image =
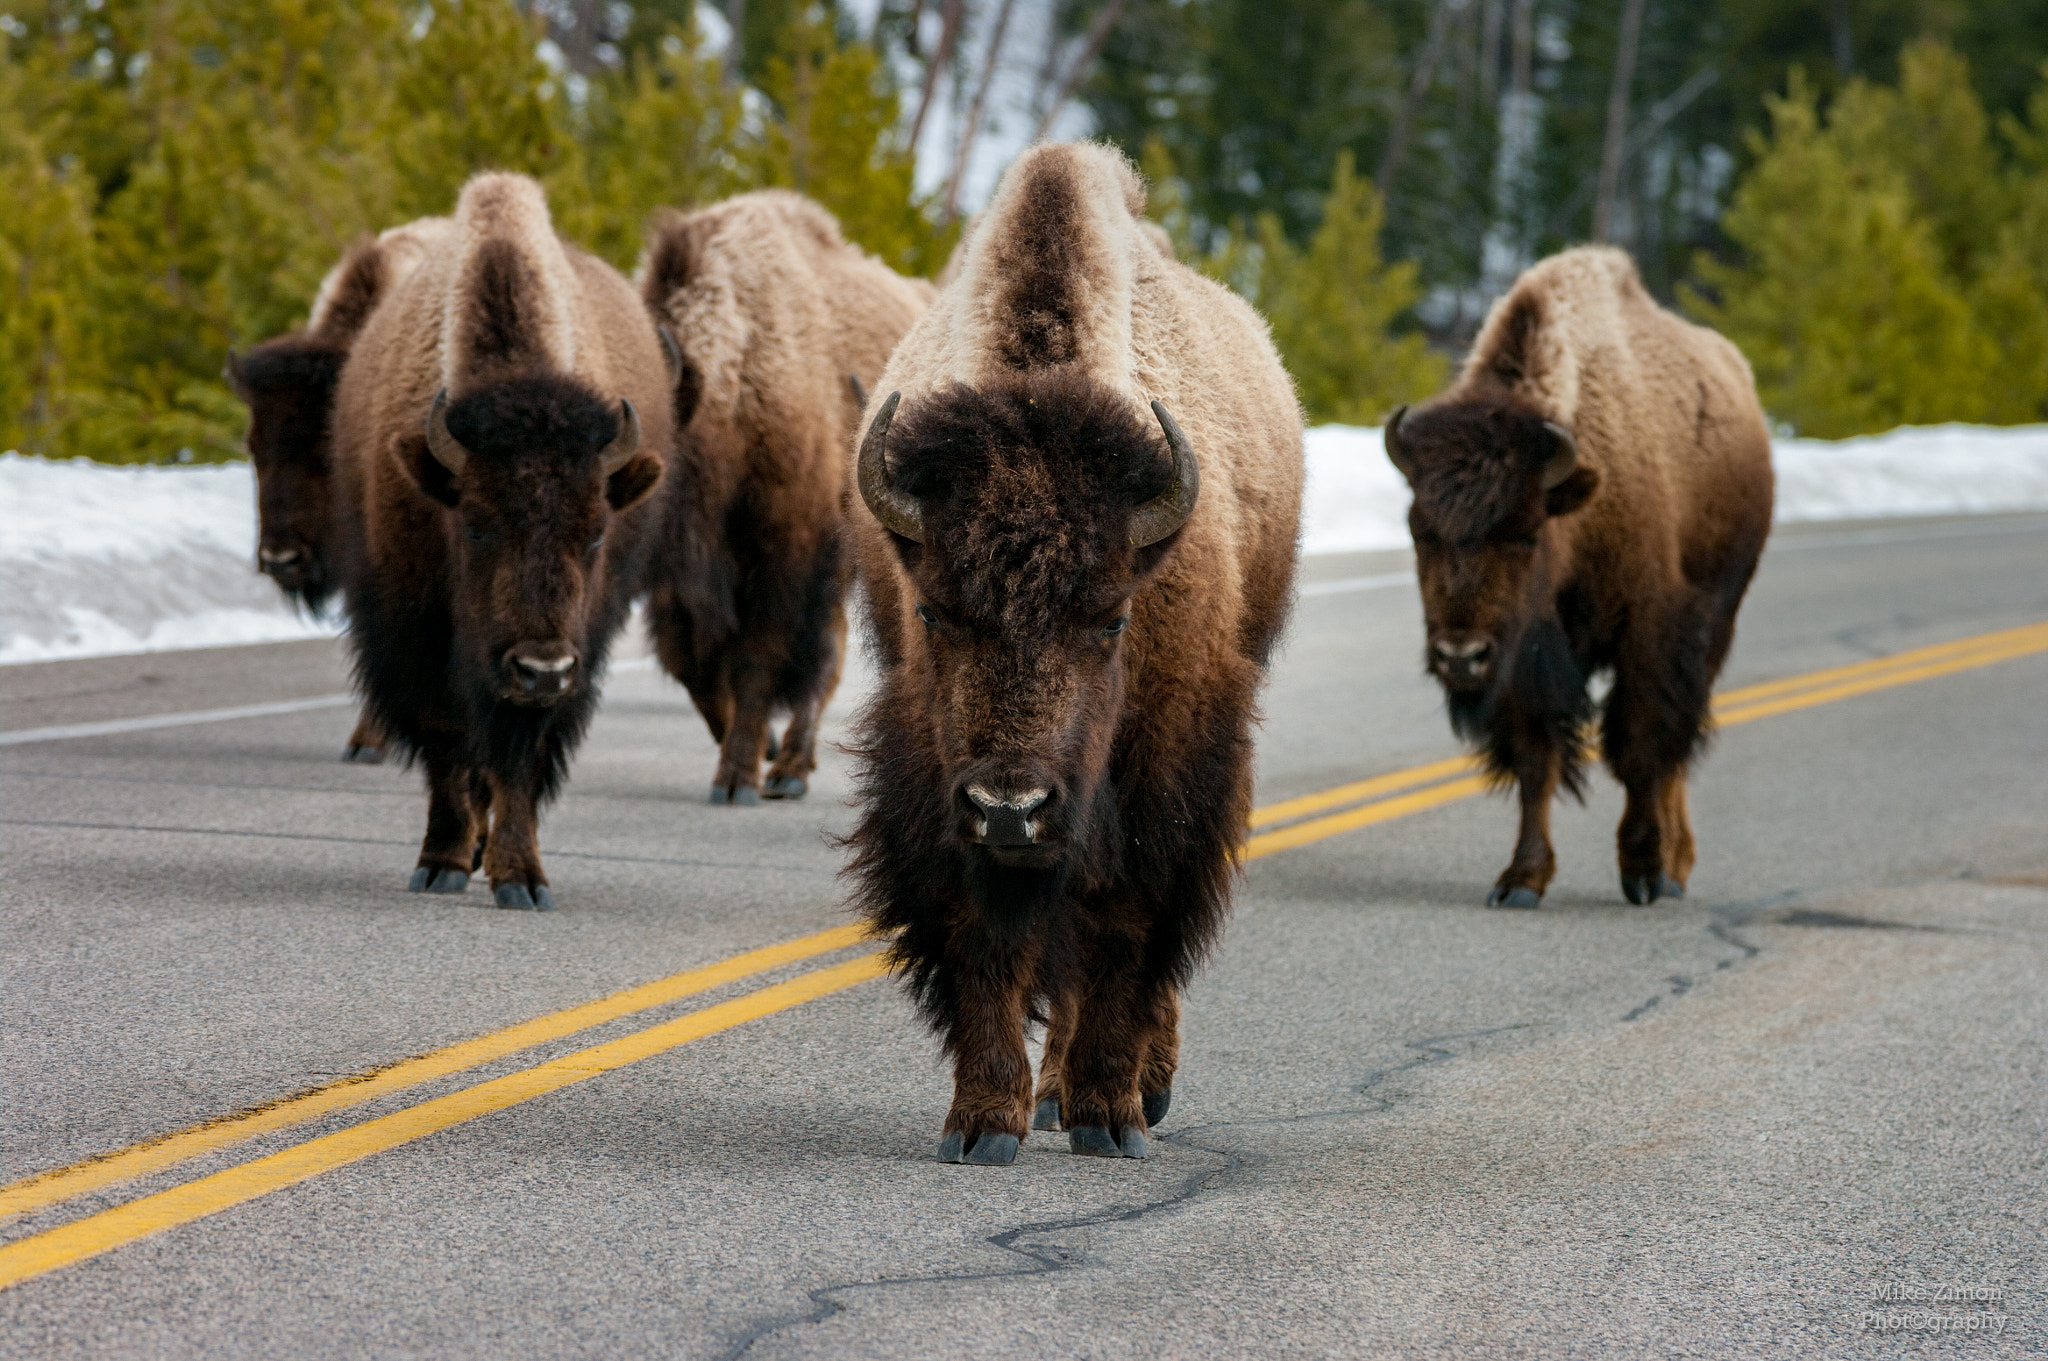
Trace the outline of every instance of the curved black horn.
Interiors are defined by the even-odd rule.
[[[1200,474],[1197,459],[1186,437],[1165,407],[1155,399],[1150,405],[1163,430],[1174,458],[1174,480],[1164,493],[1134,510],[1130,521],[1129,540],[1132,547],[1141,548],[1160,541],[1179,530],[1193,513],[1199,493]]]
[[[607,476],[621,467],[637,452],[641,441],[641,425],[636,411],[629,399],[621,397],[620,429],[612,442],[601,453],[601,469]]]
[[[1404,404],[1395,409],[1388,418],[1384,432],[1384,443],[1389,459],[1404,476],[1412,481],[1413,465],[1401,443],[1399,429],[1408,407]]]
[[[1555,441],[1558,448],[1545,463],[1542,480],[1543,489],[1547,490],[1558,485],[1573,473],[1577,465],[1577,452],[1575,437],[1562,426],[1547,420],[1544,425]]]
[[[672,388],[680,381],[683,365],[683,356],[678,342],[669,326],[664,322],[657,322],[657,331]]]
[[[425,433],[430,453],[452,474],[462,474],[469,453],[449,432],[446,423],[447,391],[444,386],[437,394],[425,423]]]
[[[879,409],[862,443],[857,466],[857,482],[863,501],[881,524],[892,533],[916,543],[924,543],[923,508],[916,498],[892,486],[885,459],[886,438],[901,396],[900,391],[891,394]]]

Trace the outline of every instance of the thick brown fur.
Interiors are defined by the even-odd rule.
[[[288,600],[318,615],[334,596],[346,566],[337,556],[343,541],[334,528],[331,416],[335,390],[350,347],[387,291],[413,269],[428,245],[452,229],[449,219],[431,216],[356,242],[323,281],[304,330],[275,337],[230,360],[227,377],[251,415],[247,440],[258,492],[258,569],[271,576]],[[346,759],[380,760],[383,740],[374,723],[364,716],[347,744]]]
[[[343,370],[334,416],[338,492],[359,567],[344,582],[359,684],[372,714],[427,770],[431,807],[414,886],[455,890],[481,865],[503,905],[546,905],[549,900],[536,840],[539,807],[557,791],[594,706],[609,647],[638,591],[660,522],[655,489],[673,455],[669,373],[655,326],[630,284],[609,266],[556,238],[539,185],[521,176],[487,174],[464,186],[451,230],[373,312]],[[459,474],[430,450],[426,420],[441,389],[447,389],[446,431],[468,454]],[[642,430],[638,454],[605,476],[600,455],[623,427],[622,397],[633,404]],[[521,659],[573,661],[542,689]]]
[[[1586,683],[1602,670],[1614,677],[1601,722],[1604,759],[1629,792],[1618,840],[1623,891],[1634,902],[1682,892],[1694,859],[1684,803],[1685,772],[1709,734],[1709,691],[1731,644],[1736,614],[1770,528],[1773,488],[1768,433],[1747,362],[1725,338],[1664,311],[1646,293],[1628,256],[1610,248],[1580,248],[1538,263],[1495,305],[1455,386],[1404,416],[1393,435],[1415,494],[1410,516],[1429,638],[1427,665],[1446,686],[1455,727],[1478,744],[1493,773],[1520,786],[1523,821],[1513,862],[1499,878],[1491,901],[1533,906],[1555,873],[1547,813],[1555,791],[1579,792],[1583,725],[1594,714]],[[1576,447],[1575,461],[1548,425],[1567,431]]]
[[[1177,992],[1222,930],[1250,805],[1254,698],[1291,597],[1303,463],[1299,407],[1260,318],[1240,299],[1164,255],[1140,224],[1144,190],[1127,161],[1104,146],[1036,146],[1011,167],[970,239],[957,276],[910,331],[872,391],[903,396],[886,445],[893,484],[924,508],[923,544],[890,534],[856,496],[852,524],[881,682],[859,729],[859,823],[851,838],[857,908],[894,939],[892,955],[954,1060],[956,1084],[944,1151],[1025,1136],[1033,1093],[1023,1034],[1028,1015],[1053,1020],[1038,1096],[1058,1106],[1078,1148],[1124,1147],[1164,1100],[1177,1058]],[[1179,421],[1200,463],[1200,493],[1191,517],[1174,535],[1143,549],[1128,544],[1132,511],[1172,482],[1169,446],[1148,405],[1155,398]],[[975,783],[1053,791],[1037,815],[1045,848],[1000,856],[981,843],[963,791]]]
[[[933,295],[930,284],[901,277],[845,241],[835,220],[812,201],[783,190],[745,194],[692,214],[672,214],[657,224],[638,274],[646,304],[669,325],[683,357],[678,381],[679,457],[662,554],[652,569],[649,620],[663,667],[685,685],[722,749],[711,796],[719,802],[748,802],[762,790],[762,753],[778,745],[765,782],[769,797],[800,796],[815,765],[817,721],[840,676],[845,637],[844,597],[851,565],[843,545],[847,437],[860,415],[853,380],[872,385],[896,344]],[[771,743],[768,725],[775,709],[791,714],[780,744]]]

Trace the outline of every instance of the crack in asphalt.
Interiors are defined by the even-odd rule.
[[[1027,1223],[984,1237],[984,1243],[1026,1260],[1024,1264],[991,1271],[945,1273],[837,1283],[806,1292],[814,1308],[768,1321],[744,1334],[722,1356],[722,1361],[737,1361],[762,1340],[799,1327],[827,1322],[847,1308],[832,1296],[857,1291],[882,1291],[906,1286],[951,1284],[1028,1278],[1062,1271],[1085,1263],[1083,1251],[1063,1244],[1026,1241],[1040,1236],[1102,1225],[1127,1223],[1164,1213],[1195,1198],[1226,1174],[1261,1161],[1255,1157],[1196,1142],[1196,1137],[1226,1130],[1247,1130],[1382,1113],[1392,1109],[1395,1101],[1372,1090],[1400,1074],[1460,1057],[1461,1051],[1443,1046],[1531,1028],[1532,1021],[1503,1026],[1449,1033],[1407,1042],[1404,1047],[1420,1052],[1406,1062],[1374,1069],[1349,1090],[1376,1103],[1368,1107],[1336,1109],[1268,1119],[1218,1122],[1160,1137],[1159,1141],[1213,1156],[1220,1161],[1183,1179],[1169,1195],[1137,1206],[1119,1205],[1062,1219]]]
[[[831,1284],[805,1293],[813,1308],[775,1318],[748,1331],[721,1355],[721,1361],[739,1361],[761,1341],[796,1328],[827,1322],[847,1309],[835,1296],[861,1291],[885,1291],[901,1287],[1021,1279],[1063,1271],[1086,1262],[1081,1250],[1058,1243],[1027,1241],[1047,1235],[1111,1224],[1128,1223],[1163,1213],[1194,1199],[1225,1175],[1260,1162],[1258,1158],[1196,1141],[1198,1137],[1228,1130],[1249,1130],[1384,1113],[1394,1109],[1395,1100],[1375,1090],[1399,1075],[1443,1063],[1470,1051],[1446,1047],[1461,1041],[1472,1042],[1537,1026],[1534,1021],[1475,1030],[1452,1032],[1404,1042],[1416,1055],[1404,1062],[1370,1070],[1350,1091],[1375,1103],[1368,1107],[1335,1109],[1260,1120],[1224,1121],[1164,1136],[1159,1141],[1215,1157],[1218,1163],[1187,1176],[1165,1197],[1136,1206],[1119,1205],[1062,1219],[1027,1223],[985,1237],[982,1242],[1025,1261],[1005,1269],[884,1278]],[[1708,907],[1707,934],[1739,952],[1715,962],[1714,972],[1725,971],[1760,954],[1762,947],[1736,934],[1768,912],[1800,897],[1804,890],[1792,889],[1768,897]],[[1634,1021],[1669,998],[1687,994],[1698,981],[1686,974],[1671,974],[1664,981],[1667,987],[1624,1015],[1623,1022]]]

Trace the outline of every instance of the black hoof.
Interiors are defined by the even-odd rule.
[[[1020,1142],[1017,1136],[1007,1134],[983,1133],[960,1161],[970,1165],[987,1166],[1011,1166],[1016,1158]]]
[[[1122,1156],[1139,1160],[1149,1158],[1150,1152],[1145,1132],[1137,1126],[1125,1126],[1120,1141]]]
[[[760,792],[750,786],[741,786],[730,790],[720,785],[713,785],[708,802],[715,805],[754,806],[760,802]]]
[[[1540,905],[1541,895],[1534,890],[1524,887],[1509,888],[1501,884],[1490,893],[1487,902],[1488,907],[1502,907],[1510,909],[1535,909]]]
[[[1683,885],[1667,876],[1661,876],[1659,890],[1661,897],[1677,900],[1682,900],[1685,896],[1685,890]]]
[[[1115,1158],[1125,1155],[1107,1128],[1099,1126],[1075,1126],[1068,1129],[1070,1150],[1074,1155]]]
[[[360,746],[351,745],[345,748],[341,758],[344,763],[373,764],[381,764],[385,758],[382,747]]]
[[[938,1160],[943,1163],[957,1164],[964,1161],[964,1147],[965,1139],[964,1132],[955,1130],[946,1134],[939,1145],[937,1156]]]
[[[414,871],[408,886],[410,891],[443,894],[453,894],[465,891],[470,876],[463,871],[429,866],[419,866]]]
[[[499,908],[536,911],[548,911],[553,909],[552,896],[546,885],[529,886],[515,882],[510,882],[497,887],[494,892],[495,905]]]
[[[1665,892],[1664,885],[1669,882],[1661,875],[1651,876],[1633,876],[1624,874],[1622,878],[1622,888],[1625,896],[1632,905],[1642,906],[1652,904]]]
[[[1170,1086],[1164,1090],[1146,1095],[1142,1099],[1142,1108],[1145,1121],[1148,1128],[1156,1127],[1163,1121],[1170,1107],[1172,1093]]]
[[[1058,1098],[1047,1098],[1037,1103],[1032,1122],[1032,1129],[1038,1131],[1057,1131],[1060,1127],[1061,1104]]]
[[[807,781],[801,776],[778,776],[768,779],[762,795],[769,799],[784,799],[795,800],[803,798],[807,792]]]

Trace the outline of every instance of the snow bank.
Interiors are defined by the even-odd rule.
[[[2048,425],[1999,428],[1952,425],[1901,428],[1885,434],[1835,441],[1788,439],[1774,443],[1778,522],[2048,510]],[[1381,429],[1323,425],[1307,434],[1308,487],[1305,505],[1303,551],[1314,554],[1406,547],[1408,488],[1384,455]]]
[[[293,639],[332,634],[336,624],[295,614],[268,580],[254,572],[254,487],[248,464],[192,468],[121,468],[76,461],[52,462],[0,454],[0,663]],[[1779,520],[1793,521],[2048,509],[2048,425],[2000,429],[1952,425],[1909,429],[1846,441],[1786,440],[1776,445]],[[1325,425],[1308,431],[1304,549],[1312,554],[1406,547],[1407,487],[1384,456],[1379,429]]]
[[[254,570],[255,498],[252,470],[247,463],[191,468],[106,466],[81,459],[56,463],[9,453],[0,456],[0,664],[96,655],[285,640],[332,634],[336,625],[295,614],[274,586]]]

